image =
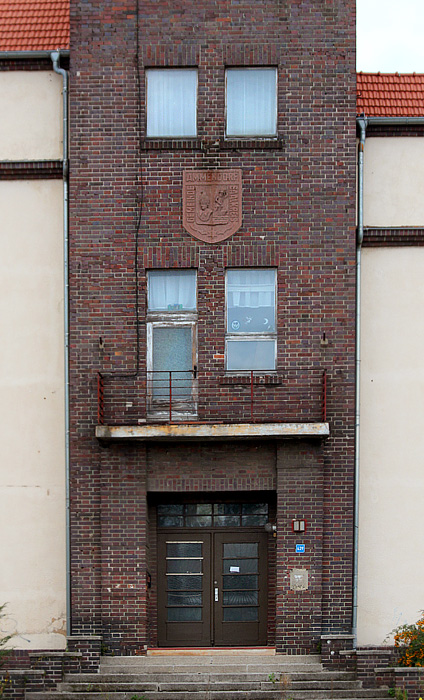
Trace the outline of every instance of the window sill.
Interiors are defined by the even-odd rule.
[[[147,139],[143,141],[141,146],[143,150],[202,150],[202,144],[200,139],[196,138],[159,138],[157,139]]]
[[[219,146],[220,150],[232,150],[236,149],[238,150],[242,149],[247,150],[282,150],[284,147],[284,142],[282,138],[265,137],[261,138],[260,137],[252,138],[239,138],[229,137],[221,140]]]
[[[200,138],[163,138],[153,139],[143,140],[141,147],[144,151],[177,150],[221,151],[242,150],[283,150],[284,146],[284,142],[282,138],[236,138],[221,139],[211,144],[211,143]]]
[[[228,374],[219,378],[219,383],[222,385],[251,385],[251,377],[250,372],[241,374]],[[253,385],[278,385],[282,384],[282,377],[275,374],[258,374],[253,376]]]

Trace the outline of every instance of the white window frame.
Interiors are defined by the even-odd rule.
[[[146,137],[150,139],[152,138],[173,139],[180,139],[197,138],[198,95],[198,69],[195,67],[188,67],[186,68],[146,68],[145,73],[146,97]],[[195,90],[194,95],[190,95],[194,108],[194,112],[191,116],[194,128],[183,133],[180,133],[181,130],[174,129],[164,130],[163,133],[153,127],[153,117],[152,113],[154,109],[153,102],[149,97],[149,93],[152,88],[149,88],[149,78],[155,73],[164,73],[166,72],[170,75],[173,73],[195,73],[196,77],[195,82]]]
[[[228,373],[244,374],[251,371],[264,373],[275,372],[277,367],[277,268],[249,268],[227,268],[225,276],[225,327],[226,331],[225,340],[225,366]],[[234,332],[228,331],[228,272],[235,271],[241,271],[244,270],[258,271],[269,270],[274,271],[274,312],[275,330],[267,332]],[[228,369],[228,342],[238,342],[261,341],[272,342],[274,347],[274,366],[270,368]]]
[[[267,139],[276,138],[278,134],[278,71],[277,67],[263,66],[252,66],[250,67],[227,67],[225,73],[225,134],[227,139],[250,139],[254,138]],[[275,106],[273,113],[274,128],[271,132],[245,133],[242,130],[238,131],[229,131],[228,126],[228,73],[237,71],[269,71],[267,72],[273,71],[275,75]]]
[[[156,310],[152,311],[147,308],[146,325],[146,335],[147,351],[146,358],[147,380],[147,415],[152,415],[157,419],[167,420],[169,416],[169,402],[165,399],[161,400],[154,397],[153,384],[154,359],[153,354],[153,334],[154,328],[176,328],[187,327],[191,328],[192,369],[195,376],[193,376],[190,397],[186,399],[175,399],[172,413],[174,418],[180,420],[186,418],[192,418],[197,416],[198,395],[197,366],[198,360],[197,325],[198,320],[197,303],[197,271],[195,271],[195,291],[196,309],[190,309],[185,311],[177,310]],[[162,272],[176,272],[173,268],[160,270]],[[149,271],[147,271],[147,285],[149,285]],[[147,286],[147,300],[149,297],[149,290]]]

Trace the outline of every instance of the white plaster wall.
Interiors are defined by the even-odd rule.
[[[18,635],[10,642],[16,649],[64,648],[66,644],[65,613],[65,508],[63,314],[63,213],[61,180],[2,181],[0,187],[0,500],[0,603],[7,602],[8,619],[3,627]]]
[[[62,77],[51,71],[2,71],[0,75],[0,160],[53,160],[62,158]]]
[[[416,137],[381,138],[369,137],[365,141],[364,164],[364,225],[372,227],[424,227],[424,138]]]
[[[366,248],[362,251],[361,399],[358,624],[358,644],[381,644],[394,627],[405,622],[411,623],[417,620],[423,607],[424,554],[423,519],[424,483],[424,247]]]

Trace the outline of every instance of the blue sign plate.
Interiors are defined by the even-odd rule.
[[[305,545],[303,544],[296,544],[296,553],[305,553]]]

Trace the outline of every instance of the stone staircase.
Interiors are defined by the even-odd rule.
[[[257,654],[244,655],[241,650],[239,655],[228,655],[120,657],[103,657],[98,674],[68,674],[54,692],[26,692],[26,700],[349,700],[377,700],[388,697],[387,689],[363,689],[353,673],[323,670],[319,656],[265,656]]]

